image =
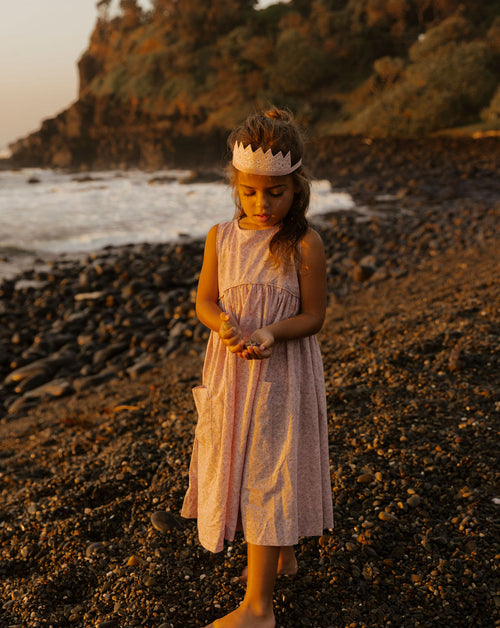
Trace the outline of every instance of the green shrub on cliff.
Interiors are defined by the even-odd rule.
[[[274,63],[270,64],[267,70],[268,79],[274,90],[286,94],[310,93],[317,85],[326,80],[332,69],[327,56],[323,51],[315,46],[311,39],[293,28],[281,32],[276,44]]]
[[[115,102],[139,101],[141,113],[162,117],[164,111],[195,111],[205,127],[234,118],[231,107],[243,114],[255,104],[271,101],[287,103],[298,111],[309,111],[308,118],[318,120],[314,107],[324,120],[338,117],[335,92],[357,90],[341,113],[348,121],[344,130],[382,135],[389,133],[423,133],[449,123],[460,123],[469,116],[478,116],[492,98],[494,78],[488,49],[470,41],[477,29],[463,16],[453,15],[436,24],[405,50],[400,35],[391,32],[411,23],[416,9],[419,24],[425,20],[425,2],[417,0],[413,10],[410,0],[314,0],[310,3],[278,3],[260,11],[251,10],[252,0],[218,0],[213,3],[190,0],[181,5],[174,0],[156,0],[149,20],[143,15],[135,30],[126,29],[119,19],[100,25],[94,36],[99,46],[109,48],[105,61],[93,60],[80,64],[90,78],[95,73],[90,91],[98,97],[110,95]],[[442,8],[438,1],[428,3],[428,12],[435,17]]]
[[[490,46],[496,53],[500,55],[500,15],[496,16],[487,32],[486,36],[486,40]]]
[[[397,78],[401,75],[405,67],[405,60],[399,57],[395,57],[385,56],[375,61],[373,66],[376,74],[380,81],[384,84],[390,84],[395,82]]]
[[[98,76],[94,81],[92,85],[93,91],[97,96],[115,96],[118,100],[124,95],[123,90],[125,84],[129,80],[130,76],[125,67],[116,66],[103,76]]]
[[[372,83],[375,87],[371,102],[355,115],[348,127],[351,132],[377,136],[400,135],[414,136],[428,133],[440,129],[475,121],[479,118],[479,113],[490,101],[500,78],[497,52],[487,43],[477,40],[467,41],[473,31],[471,25],[463,18],[452,18],[429,30],[426,36],[412,46],[409,51],[410,63],[402,70],[400,62],[396,65],[386,58],[374,62],[377,79]],[[387,86],[387,77],[388,73],[392,79]],[[494,116],[494,107],[487,116]]]
[[[424,34],[420,35],[417,41],[409,48],[408,55],[411,61],[417,63],[436,53],[441,48],[449,44],[470,39],[472,35],[472,26],[463,16],[452,16],[429,30]]]
[[[492,99],[487,107],[481,111],[481,117],[484,121],[492,123],[500,122],[500,85],[496,90],[494,94]]]

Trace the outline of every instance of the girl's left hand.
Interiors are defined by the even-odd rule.
[[[263,328],[252,332],[250,339],[250,343],[246,345],[244,349],[239,353],[240,357],[250,360],[259,359],[265,359],[270,357],[272,353],[272,349],[275,343],[275,339],[272,333],[265,328]]]
[[[234,318],[225,312],[221,312],[219,319],[220,319],[219,336],[226,347],[230,352],[239,354],[244,344],[242,338],[241,330]]]

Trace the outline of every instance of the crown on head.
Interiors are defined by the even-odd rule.
[[[302,163],[301,158],[297,163],[292,166],[291,161],[291,154],[290,150],[284,157],[281,150],[275,156],[269,148],[265,154],[261,147],[254,151],[250,143],[244,148],[242,143],[236,142],[234,146],[232,163],[235,168],[240,171],[247,174],[270,176],[282,176],[290,174],[300,167]]]

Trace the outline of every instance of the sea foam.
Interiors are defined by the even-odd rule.
[[[96,250],[108,245],[118,245],[132,243],[174,241],[182,237],[203,238],[213,224],[231,218],[235,212],[230,187],[224,183],[181,183],[188,173],[184,171],[172,171],[149,173],[141,171],[111,171],[75,175],[51,170],[25,169],[18,171],[0,171],[0,253],[24,252],[41,255],[48,254],[71,254]],[[333,191],[328,181],[314,181],[310,216],[344,209],[353,209],[354,202],[348,193]]]

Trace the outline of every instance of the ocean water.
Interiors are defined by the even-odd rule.
[[[235,212],[230,187],[224,183],[181,183],[189,172],[177,170],[148,173],[141,171],[115,171],[75,174],[39,169],[23,169],[18,171],[0,171],[0,278],[7,276],[16,270],[30,264],[35,257],[48,258],[63,254],[71,256],[98,250],[104,246],[146,242],[165,242],[187,237],[203,238],[213,224],[231,218]],[[314,181],[312,191],[312,200],[309,213],[310,218],[328,212],[354,208],[354,203],[349,194],[332,190],[328,181]]]

